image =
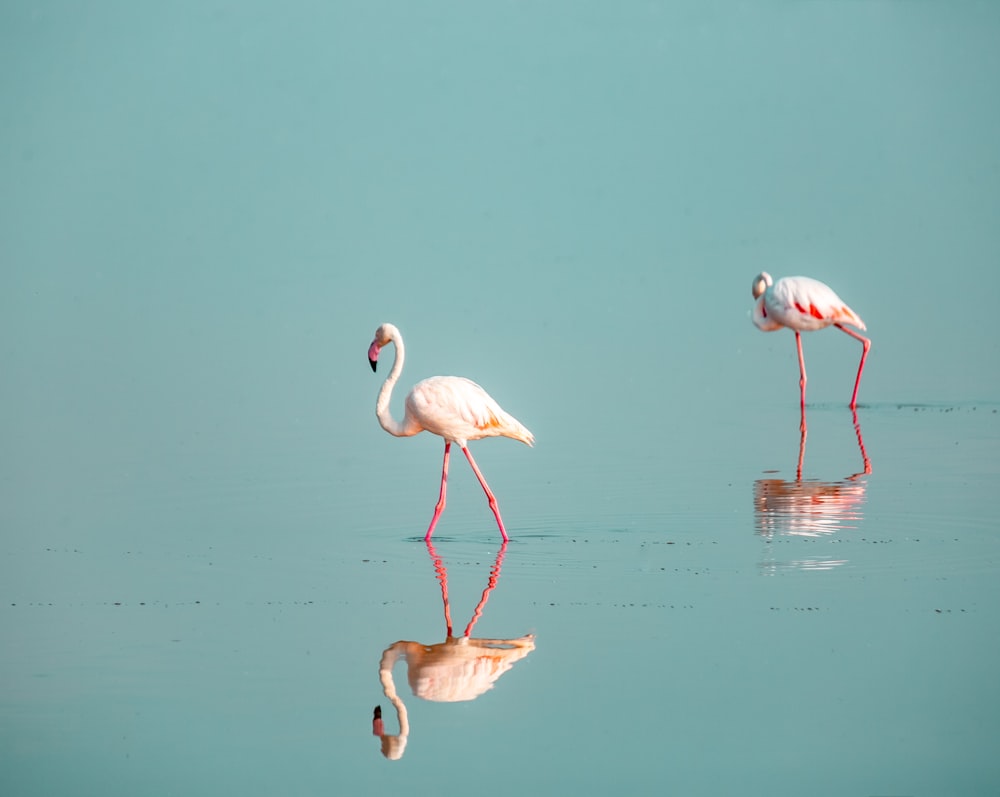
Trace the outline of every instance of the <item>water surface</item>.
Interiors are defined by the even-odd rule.
[[[0,792],[13,795],[384,794],[449,785],[486,794],[995,794],[998,784],[998,547],[993,496],[1000,469],[1000,351],[985,321],[999,294],[999,13],[993,4],[499,4],[475,9],[448,3],[130,4],[49,3],[0,10],[3,51],[0,206],[0,525]],[[505,439],[472,443],[513,539],[504,550],[480,488],[461,457],[453,457],[448,506],[428,550],[422,539],[437,496],[442,442],[428,435],[399,441],[378,428],[366,348],[379,322],[397,323],[409,344],[401,387],[436,373],[475,378],[536,434],[535,449]],[[759,333],[749,322],[751,280],[759,270],[824,279],[865,319],[873,342],[855,419],[847,408],[860,346],[834,329],[806,336],[809,436],[800,440],[794,337]],[[386,761],[371,728],[376,704],[388,735],[399,730],[379,661],[398,642],[417,644],[390,670],[409,725],[402,757]],[[499,643],[465,660],[473,640],[532,640],[506,658]]]

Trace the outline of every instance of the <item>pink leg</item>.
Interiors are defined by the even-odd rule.
[[[439,498],[429,527],[425,536],[425,541],[429,541],[440,516],[445,508],[446,502],[447,478],[451,443],[446,441],[445,445]]]
[[[494,514],[497,521],[500,532],[505,542],[509,540],[503,524],[496,499],[489,487],[467,447],[463,446],[462,450],[469,462],[487,496],[490,507]]]
[[[805,400],[807,379],[800,332],[795,330],[796,341],[800,370],[800,396],[801,416],[800,429],[804,434],[806,430],[806,402]]]
[[[852,410],[856,409],[857,403],[857,396],[861,378],[866,359],[871,346],[871,340],[858,333],[839,324],[834,324],[837,328],[863,343],[863,351],[850,404],[849,406]]]

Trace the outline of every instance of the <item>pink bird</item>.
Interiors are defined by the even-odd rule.
[[[757,300],[752,312],[753,324],[766,333],[786,326],[795,332],[800,369],[800,385],[803,428],[805,424],[806,375],[800,332],[818,330],[832,325],[863,343],[863,350],[850,403],[851,410],[856,409],[859,384],[871,343],[869,339],[843,325],[847,324],[862,330],[867,329],[859,316],[847,306],[829,286],[817,280],[806,277],[783,277],[775,283],[767,272],[761,272],[754,280],[752,288],[753,297]]]
[[[415,385],[405,399],[404,419],[401,424],[391,416],[389,405],[392,391],[403,368],[405,354],[402,336],[394,325],[386,323],[378,327],[368,352],[371,368],[375,371],[381,349],[390,342],[395,345],[394,363],[378,395],[375,412],[383,429],[397,437],[413,436],[425,430],[444,437],[445,445],[439,499],[424,540],[429,540],[446,504],[447,478],[451,443],[456,443],[460,446],[485,492],[504,541],[509,539],[504,527],[496,499],[467,447],[467,441],[494,436],[505,436],[533,446],[533,435],[520,422],[504,411],[492,397],[477,384],[465,378],[450,376],[437,376],[426,379]]]

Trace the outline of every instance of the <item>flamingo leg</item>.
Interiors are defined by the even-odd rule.
[[[496,499],[467,447],[463,445],[462,450],[469,462],[487,496],[490,507],[497,521],[504,542],[508,542],[509,538],[504,527]]]
[[[845,327],[838,323],[836,327],[847,334],[862,342],[863,350],[857,374],[856,380],[849,407],[853,410],[857,408],[857,396],[861,378],[866,359],[871,346],[871,340],[852,330]]]
[[[426,542],[429,542],[438,520],[446,505],[447,477],[448,473],[450,450],[451,443],[446,440],[445,445],[439,496],[431,522],[424,538]]]
[[[801,334],[797,329],[795,331],[797,350],[800,369],[800,395],[801,417],[800,429],[804,434],[806,430],[806,399],[805,401],[807,379],[802,346]]]

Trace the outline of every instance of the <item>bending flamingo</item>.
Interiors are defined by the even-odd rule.
[[[426,379],[415,385],[405,399],[405,410],[402,424],[391,416],[389,405],[392,391],[403,368],[405,354],[402,336],[394,325],[386,323],[379,326],[367,353],[371,367],[375,371],[381,349],[390,342],[395,345],[394,363],[378,395],[375,412],[383,429],[397,437],[413,436],[425,430],[444,437],[445,445],[439,499],[424,540],[429,540],[445,507],[450,448],[453,442],[460,446],[486,494],[504,541],[509,539],[504,527],[496,499],[467,447],[468,441],[493,436],[505,436],[533,446],[533,434],[504,410],[477,384],[463,377],[439,376]]]
[[[862,342],[863,350],[850,403],[851,410],[856,409],[858,391],[864,366],[871,344],[871,340],[843,325],[848,324],[861,330],[867,329],[859,316],[847,306],[829,286],[817,280],[806,277],[783,277],[775,283],[767,272],[762,272],[754,279],[752,290],[756,303],[752,312],[753,323],[765,333],[785,327],[791,328],[795,333],[800,369],[800,386],[803,429],[805,424],[806,373],[802,349],[801,332],[823,329],[831,325]]]

